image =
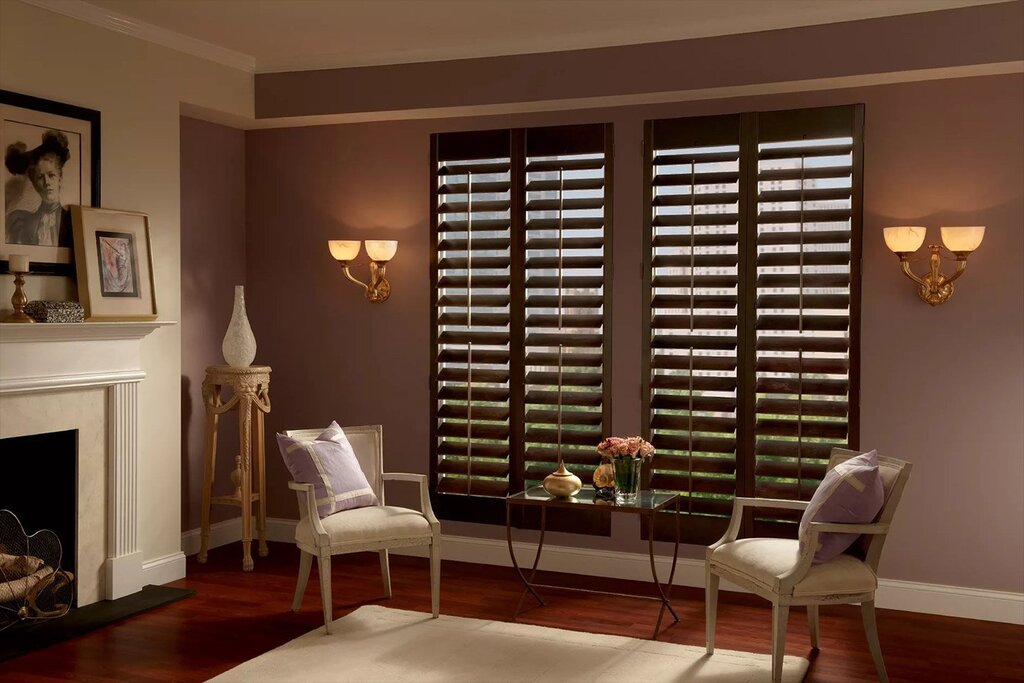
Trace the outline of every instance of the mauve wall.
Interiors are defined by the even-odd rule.
[[[326,425],[333,418],[344,424],[383,423],[387,469],[426,473],[429,459],[429,134],[436,131],[608,121],[615,123],[613,398],[612,433],[640,431],[642,164],[642,121],[647,118],[805,107],[861,102],[866,105],[862,363],[862,445],[915,462],[915,471],[880,568],[886,578],[1014,591],[1024,590],[1024,418],[1024,157],[1024,76],[1009,75],[687,103],[570,112],[249,131],[246,145],[249,307],[262,361],[274,366],[273,407],[267,430]],[[950,303],[934,309],[922,303],[882,242],[881,227],[893,224],[926,224],[934,241],[940,225],[985,224],[989,230]],[[394,289],[389,303],[370,306],[330,258],[325,242],[336,237],[400,239],[397,257],[387,269]],[[611,539],[558,534],[552,542],[640,551],[636,521],[616,518]],[[280,517],[297,516],[281,458],[268,457],[269,514]],[[445,522],[446,533],[498,536],[495,527]],[[697,558],[702,550],[691,545],[686,553]]]
[[[222,364],[221,341],[233,309],[233,287],[246,281],[245,250],[245,131],[185,117],[180,118],[181,171],[181,240],[182,274],[181,288],[182,372],[181,382],[182,418],[182,521],[182,530],[199,528],[202,495],[205,418],[201,389],[207,365]],[[229,493],[231,472],[238,446],[236,412],[221,418],[219,448],[216,477],[220,493]],[[238,515],[236,511],[215,505],[212,520],[217,521]]]

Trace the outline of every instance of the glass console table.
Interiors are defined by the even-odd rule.
[[[634,504],[621,504],[596,498],[594,489],[583,489],[574,497],[562,498],[549,495],[540,485],[506,497],[506,534],[512,563],[524,585],[524,590],[512,619],[516,620],[527,594],[533,595],[541,607],[545,604],[536,589],[552,589],[591,593],[610,593],[602,591],[537,583],[534,581],[543,548],[546,524],[546,511],[550,508],[572,508],[636,514],[647,520],[649,558],[654,585],[658,595],[650,596],[630,594],[626,597],[660,600],[661,604],[652,639],[656,639],[660,631],[664,613],[667,608],[677,624],[679,619],[671,604],[669,597],[676,567],[680,540],[679,513],[679,494],[641,491]],[[528,577],[518,563],[513,546],[511,516],[512,506],[539,506],[541,518],[540,534],[536,554]],[[656,513],[671,507],[675,509],[675,543],[673,549],[672,563],[667,585],[663,588],[658,578],[654,553],[654,522]]]

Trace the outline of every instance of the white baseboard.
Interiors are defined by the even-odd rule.
[[[186,556],[181,551],[143,562],[142,569],[143,585],[161,585],[186,577]]]
[[[881,608],[1024,625],[1024,593],[1018,593],[886,579],[880,579],[875,604]],[[649,556],[645,554],[545,545],[540,566],[542,570],[630,580],[649,581],[651,577]],[[442,557],[447,560],[511,567],[506,541],[461,536],[443,535]],[[680,557],[673,584],[691,587],[704,587],[704,561]],[[240,540],[240,519],[211,525],[211,548]],[[267,518],[267,536],[269,541],[293,542],[295,520]],[[198,552],[199,541],[198,529],[183,533],[182,545],[187,555]],[[513,542],[521,565],[532,559],[536,545],[524,542]],[[655,561],[660,579],[666,580],[671,566],[671,558],[657,555]],[[394,554],[427,557],[427,548],[411,547],[392,550]],[[743,591],[739,587],[723,582],[724,590]]]

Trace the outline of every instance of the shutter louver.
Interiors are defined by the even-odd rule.
[[[859,213],[858,208],[859,164],[855,165],[857,136],[852,107],[803,111],[787,118],[785,111],[759,115],[757,158],[756,334],[755,347],[754,496],[808,500],[824,476],[831,448],[857,441],[851,433],[851,405],[856,406],[856,397],[851,395],[851,373],[855,356],[854,299],[859,289]],[[772,511],[771,520],[799,519],[799,515],[779,515]]]
[[[736,489],[737,439],[740,152],[738,119],[727,117],[713,120],[693,119],[662,129],[656,123],[648,130],[649,190],[649,307],[647,374],[648,433],[657,451],[652,467],[651,489],[682,493],[681,509],[691,515],[728,516]]]
[[[436,356],[434,360],[435,489],[438,493],[501,498],[509,492],[511,455],[511,379],[510,375],[511,321],[511,161],[508,132],[474,133],[460,138],[438,137],[435,153],[436,298],[435,313]]]
[[[537,485],[556,468],[560,456],[575,475],[587,482],[598,460],[594,449],[602,438],[605,421],[605,341],[606,322],[605,277],[605,198],[606,162],[604,125],[526,130],[525,239],[525,383],[524,486]]]

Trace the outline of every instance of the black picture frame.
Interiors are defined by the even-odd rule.
[[[91,157],[89,163],[91,174],[91,191],[90,204],[94,207],[101,207],[101,113],[97,110],[6,90],[0,89],[0,104],[12,106],[85,121],[90,124]],[[30,273],[41,275],[74,276],[76,272],[74,263],[51,263],[32,261]],[[0,258],[0,272],[9,273],[9,262]]]

